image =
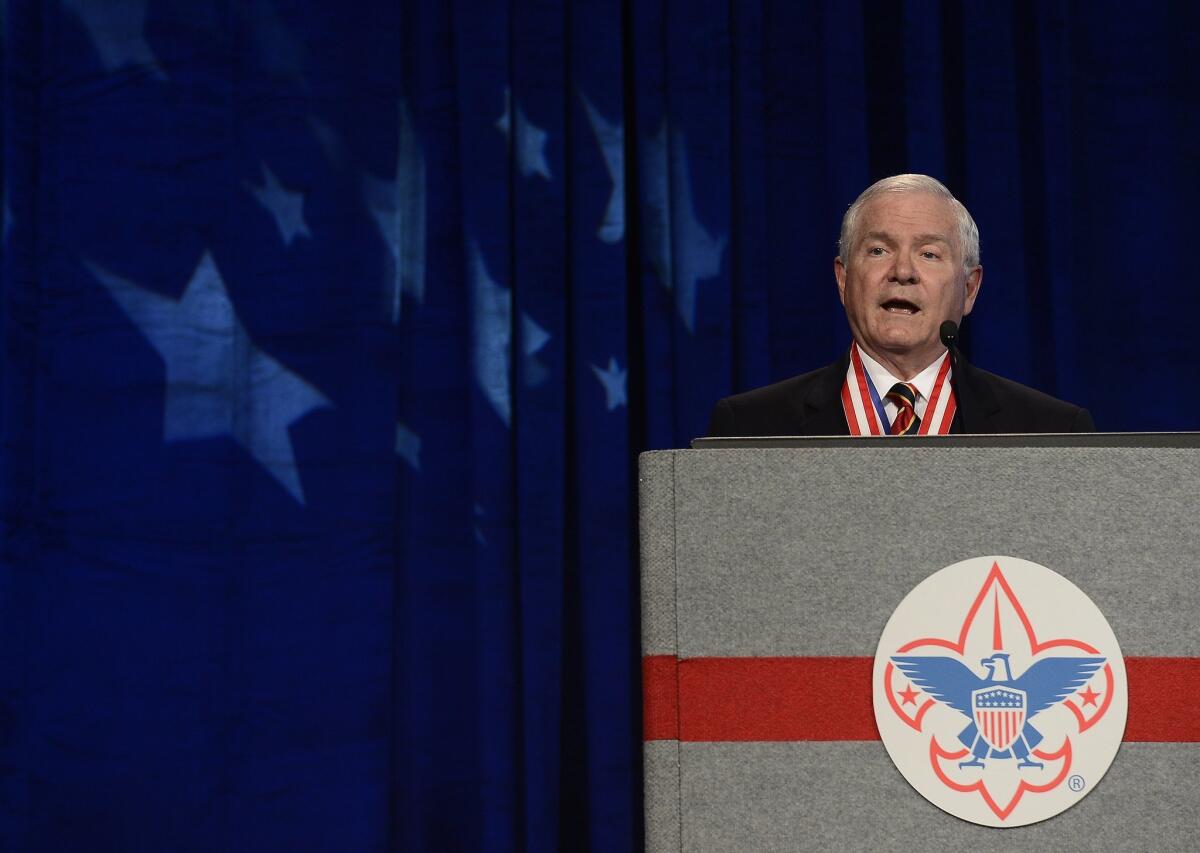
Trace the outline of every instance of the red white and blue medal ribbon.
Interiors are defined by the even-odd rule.
[[[850,363],[843,385],[841,396],[845,416],[851,435],[886,435],[890,433],[890,425],[884,406],[865,369],[856,343],[852,343]],[[938,372],[918,434],[948,434],[957,409],[957,401],[950,381],[950,360],[945,357]]]

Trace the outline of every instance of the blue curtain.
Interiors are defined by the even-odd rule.
[[[983,233],[984,291],[963,336],[973,362],[1091,408],[1102,430],[1194,429],[1199,421],[1186,320],[1200,305],[1190,253],[1200,192],[1200,66],[1194,60],[1195,13],[1189,3],[966,2],[548,2],[358,3],[12,0],[0,6],[3,239],[0,290],[0,848],[8,850],[635,850],[641,845],[635,454],[685,444],[702,431],[715,398],[831,362],[849,342],[831,271],[841,212],[872,179],[907,170],[937,175],[972,209]]]

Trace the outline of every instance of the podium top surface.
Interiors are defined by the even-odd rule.
[[[696,438],[690,443],[693,449],[847,447],[900,447],[929,446],[994,448],[999,447],[1162,448],[1200,448],[1200,432],[1113,432],[1107,433],[999,434],[979,434],[907,436],[897,441],[891,436],[801,436]]]

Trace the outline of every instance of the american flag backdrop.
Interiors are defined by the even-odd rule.
[[[700,435],[715,398],[830,362],[850,343],[830,271],[841,211],[875,177],[910,169],[940,176],[975,210],[989,283],[965,339],[974,361],[1089,406],[1109,429],[1194,426],[1200,402],[1175,394],[1180,339],[1161,332],[1200,300],[1177,253],[1194,217],[1197,77],[1178,12],[1076,14],[1072,4],[732,2],[286,2],[282,0],[9,0],[0,4],[0,542],[0,850],[631,850],[640,847],[641,817],[635,453]],[[1152,405],[1131,408],[1098,390],[1138,382]],[[1116,305],[1128,334],[1095,336]],[[1144,280],[1149,246],[1157,253],[1155,287],[1127,286]]]

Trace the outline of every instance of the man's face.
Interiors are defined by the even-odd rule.
[[[859,227],[847,257],[835,259],[835,271],[840,295],[855,339],[877,360],[902,378],[910,378],[937,358],[943,349],[939,337],[940,324],[948,319],[957,322],[971,311],[982,280],[982,267],[964,273],[956,221],[949,201],[929,193],[885,193],[867,202],[860,212]]]

